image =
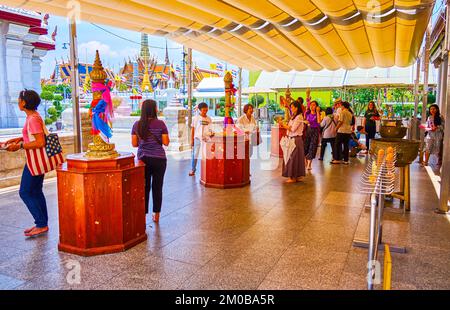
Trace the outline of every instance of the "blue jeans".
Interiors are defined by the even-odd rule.
[[[201,140],[196,138],[194,140],[194,145],[192,149],[192,163],[191,161],[192,171],[195,172],[196,170],[197,162],[199,155],[200,148],[201,144]]]
[[[25,165],[22,176],[20,187],[19,194],[21,198],[27,207],[29,211],[33,217],[37,228],[42,228],[48,226],[48,218],[47,207],[45,197],[43,193],[43,187],[44,175],[32,176],[26,164]]]

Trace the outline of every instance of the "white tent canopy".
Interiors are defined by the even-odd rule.
[[[396,87],[405,86],[411,86],[414,84],[415,74],[414,66],[403,68],[398,67],[386,68],[381,68],[345,70],[342,69],[334,71],[327,70],[315,71],[310,70],[299,72],[300,71],[280,72],[262,72],[255,84],[255,88],[287,89],[288,84],[291,89],[304,89],[308,88],[315,89],[328,89],[348,87],[384,87],[391,86]],[[433,85],[437,84],[437,72],[430,67],[429,78],[429,85]],[[421,85],[423,82],[423,74],[421,74]]]

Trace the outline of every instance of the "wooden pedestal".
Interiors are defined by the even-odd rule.
[[[207,187],[222,188],[230,188],[243,187],[250,184],[250,171],[249,148],[249,140],[243,135],[236,135],[232,136],[219,136],[213,137],[210,141],[203,143],[201,166],[201,184]]]
[[[147,239],[144,200],[144,187],[145,168],[143,164],[136,163],[132,153],[121,153],[119,158],[97,160],[84,158],[82,154],[67,155],[67,162],[57,170],[60,241],[59,239],[58,250],[84,256],[89,256],[124,251]]]
[[[271,156],[281,158],[283,157],[283,152],[281,147],[280,146],[280,142],[282,138],[282,137],[286,136],[286,130],[285,128],[281,128],[277,125],[275,125],[271,127]]]

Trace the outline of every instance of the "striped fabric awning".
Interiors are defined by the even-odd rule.
[[[398,66],[402,67],[410,65],[417,56],[435,1],[431,0],[265,0],[136,0],[129,1],[113,0],[81,0],[77,1],[57,0],[0,0],[0,3],[62,16],[79,12],[80,18],[84,21],[103,24],[166,37],[186,46],[219,58],[229,63],[249,69],[259,69],[268,71],[313,70],[329,69],[327,70]],[[68,7],[68,3],[79,3],[80,7]]]

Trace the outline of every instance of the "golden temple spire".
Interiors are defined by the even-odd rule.
[[[107,78],[107,75],[102,65],[99,54],[98,50],[96,50],[96,54],[94,63],[93,68],[93,69],[89,74],[92,81],[92,82],[99,83],[104,83],[106,78]]]
[[[153,92],[152,86],[150,80],[150,78],[148,72],[148,63],[146,59],[144,65],[145,66],[144,71],[143,79],[141,87],[141,91],[144,91]]]

